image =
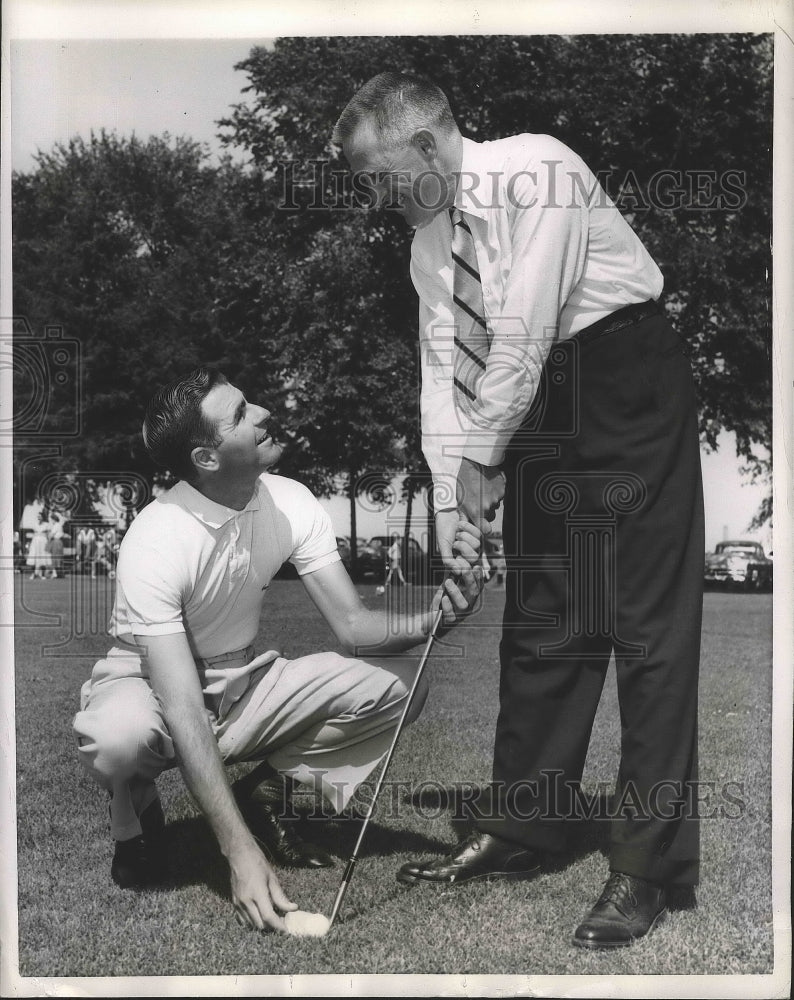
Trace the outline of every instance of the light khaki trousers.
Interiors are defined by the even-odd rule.
[[[254,650],[250,648],[196,663],[203,683],[208,716],[225,764],[266,759],[274,769],[320,791],[336,811],[343,809],[360,783],[365,780],[387,752],[419,663],[415,656],[389,656],[368,662],[326,651],[288,661],[275,652],[256,659],[259,665],[249,669]],[[111,834],[119,841],[141,834],[139,816],[157,798],[156,777],[180,763],[159,703],[143,671],[139,655],[116,646],[94,668],[81,693],[81,706],[73,725],[81,761],[97,782],[111,793]],[[422,709],[428,690],[423,678],[407,721],[413,721]]]

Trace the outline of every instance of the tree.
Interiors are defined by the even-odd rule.
[[[291,262],[284,279],[280,327],[275,331],[273,360],[288,390],[284,421],[293,440],[280,469],[298,475],[322,496],[336,492],[339,475],[344,475],[351,515],[351,560],[355,578],[357,561],[356,498],[368,482],[370,472],[391,475],[406,465],[405,440],[401,433],[417,422],[415,404],[406,409],[406,400],[414,402],[416,376],[413,345],[407,331],[397,337],[384,290],[373,287],[370,277],[371,262],[363,218],[354,216],[329,230],[320,228],[311,235],[304,256]]]
[[[82,432],[64,443],[62,457],[44,462],[103,475],[121,471],[154,475],[139,436],[143,404],[156,384],[199,363],[216,363],[247,393],[278,413],[288,444],[282,468],[322,493],[335,492],[341,474],[352,501],[363,471],[406,472],[414,490],[428,481],[419,446],[416,299],[408,275],[410,235],[392,215],[353,208],[328,141],[337,115],[360,84],[385,67],[431,73],[448,94],[464,133],[479,140],[525,131],[554,133],[583,155],[654,254],[666,276],[666,300],[688,345],[698,380],[702,439],[712,447],[721,428],[735,432],[738,452],[758,475],[768,472],[771,447],[770,363],[771,35],[675,35],[671,36],[499,36],[278,39],[272,49],[255,48],[239,67],[249,75],[248,97],[220,124],[226,144],[248,152],[249,164],[209,167],[204,149],[187,139],[119,137],[102,132],[39,155],[35,171],[13,176],[14,309],[37,331],[56,324],[82,347]],[[75,422],[75,402],[64,387],[47,386],[54,425]],[[29,372],[14,372],[18,391]]]
[[[283,223],[298,245],[315,242],[318,229],[338,235],[350,215],[311,206],[334,204],[333,159],[324,173],[315,161],[331,156],[327,143],[337,116],[356,88],[384,68],[429,73],[448,95],[463,133],[480,140],[526,131],[553,133],[582,154],[658,260],[666,277],[665,298],[689,349],[699,387],[701,435],[712,448],[721,429],[735,432],[738,452],[758,475],[768,474],[771,449],[771,391],[770,244],[771,223],[772,41],[770,35],[688,35],[279,38],[272,49],[256,48],[237,68],[248,73],[250,98],[221,123],[226,142],[249,152],[252,170],[281,181]],[[393,255],[371,254],[367,280],[374,294],[400,285],[408,267],[409,239],[394,232],[387,218],[366,212],[360,236],[370,248],[389,240]],[[393,297],[391,317],[397,337],[415,321],[415,298],[402,293]],[[418,453],[409,449],[409,466],[419,466]],[[303,176],[305,187],[296,189],[294,180]]]
[[[13,177],[15,313],[25,318],[34,333],[53,323],[81,348],[80,384],[81,434],[65,439],[60,459],[48,459],[46,465],[93,475],[98,482],[120,473],[138,473],[150,479],[156,472],[143,448],[140,431],[146,401],[155,386],[201,363],[218,364],[232,380],[243,374],[255,384],[262,346],[238,335],[232,311],[222,316],[215,305],[219,284],[233,282],[266,203],[250,196],[251,179],[228,162],[209,168],[203,148],[189,140],[122,138],[102,132],[38,155],[36,170]],[[51,403],[62,426],[74,423],[77,397],[63,393]],[[21,399],[25,372],[20,370],[15,387]]]
[[[200,363],[216,364],[252,398],[262,400],[275,413],[278,432],[289,444],[279,471],[294,475],[322,495],[334,492],[343,473],[353,509],[361,475],[371,469],[393,472],[405,466],[405,452],[416,439],[415,345],[411,325],[395,333],[395,300],[411,294],[407,275],[378,289],[368,279],[372,266],[364,245],[363,219],[355,212],[332,235],[309,216],[278,211],[279,180],[263,171],[245,171],[227,161],[211,169],[201,148],[190,141],[152,138],[145,142],[100,133],[39,156],[36,171],[14,177],[16,307],[34,330],[56,323],[81,346],[82,434],[65,441],[60,458],[42,457],[40,475],[57,465],[67,473],[80,469],[83,482],[99,483],[122,472],[154,477],[155,471],[142,446],[140,428],[146,401],[155,386]],[[79,404],[63,392],[53,407],[62,426],[75,419]],[[393,253],[392,244],[382,241],[380,260]],[[26,458],[19,449],[18,472]]]

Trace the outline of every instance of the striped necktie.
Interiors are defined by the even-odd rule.
[[[469,411],[471,401],[476,400],[478,382],[486,367],[490,343],[485,317],[481,283],[473,237],[468,224],[457,208],[451,208],[450,213],[452,224],[453,297],[453,313],[455,324],[454,380],[456,401],[462,410]]]

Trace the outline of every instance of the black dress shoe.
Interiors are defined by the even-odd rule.
[[[304,841],[297,833],[292,822],[283,823],[280,817],[289,804],[291,789],[281,774],[263,781],[254,791],[244,778],[232,787],[239,807],[255,838],[270,861],[282,867],[301,868],[322,868],[333,867],[335,863],[331,855],[320,847]]]
[[[500,880],[521,880],[530,878],[538,872],[541,866],[538,854],[517,844],[493,835],[474,830],[448,855],[439,859],[405,863],[398,871],[397,880],[405,884],[427,883],[441,885],[456,885],[477,879]]]
[[[165,838],[165,821],[160,801],[156,799],[143,813],[140,818],[142,834],[126,840],[116,842],[111,868],[111,878],[121,888],[142,888],[154,886],[166,880],[168,872]]]
[[[621,947],[629,945],[650,932],[666,916],[666,898],[663,886],[619,872],[611,872],[601,895],[584,920],[575,931],[573,940],[576,945],[592,949]]]

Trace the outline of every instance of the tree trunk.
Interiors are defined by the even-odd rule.
[[[350,574],[353,581],[357,583],[358,575],[357,519],[356,498],[357,493],[356,488],[358,476],[354,470],[349,470],[348,494],[350,509],[350,557],[351,565]]]
[[[409,549],[409,543],[411,528],[413,497],[413,481],[409,475],[405,481],[407,492],[405,521],[402,545],[402,563],[406,577],[409,571],[409,567],[413,565],[410,558]],[[420,577],[424,577],[424,567],[417,565],[415,568]],[[411,582],[422,583],[422,579],[411,581]]]
[[[427,501],[428,535],[428,561],[427,565],[428,575],[428,582],[435,587],[440,581],[441,575],[438,570],[438,566],[440,561],[437,557],[435,523],[433,501],[433,488],[432,479],[430,479],[426,487]]]

